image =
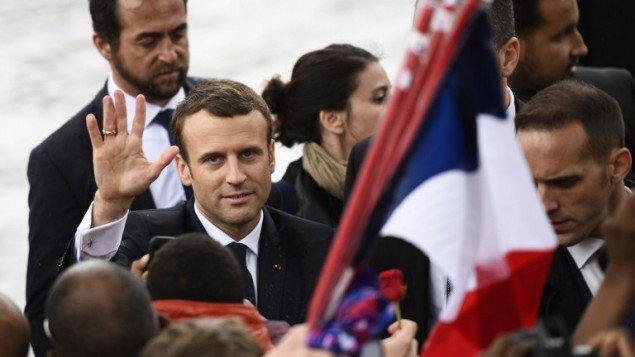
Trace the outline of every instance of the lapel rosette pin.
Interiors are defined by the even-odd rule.
[[[381,272],[379,275],[379,284],[382,295],[389,301],[394,303],[397,320],[399,328],[401,327],[401,319],[402,317],[400,305],[400,301],[405,297],[407,288],[404,284],[404,277],[402,271],[398,269],[391,269]]]

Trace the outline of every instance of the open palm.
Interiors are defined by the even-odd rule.
[[[149,162],[143,151],[142,140],[145,123],[146,106],[144,97],[140,95],[136,97],[136,108],[131,132],[127,133],[126,103],[122,91],[115,91],[114,100],[108,96],[103,98],[103,131],[100,132],[95,116],[90,113],[87,117],[87,126],[93,149],[93,159],[95,179],[98,189],[97,196],[108,205],[117,206],[117,211],[128,209],[134,197],[144,192],[178,153],[178,148],[173,146],[165,150],[155,162]]]

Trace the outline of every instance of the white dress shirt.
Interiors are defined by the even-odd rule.
[[[574,246],[567,247],[568,250],[580,271],[587,285],[593,296],[596,294],[604,278],[604,273],[599,264],[597,253],[604,244],[604,240],[595,238],[586,238]]]
[[[508,91],[509,99],[510,99],[508,107],[506,109],[506,113],[507,119],[513,122],[516,114],[516,109],[514,103],[515,96],[514,95],[512,90],[508,87],[506,87],[507,93]]]

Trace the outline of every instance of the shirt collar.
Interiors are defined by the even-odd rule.
[[[236,241],[209,221],[199,210],[195,203],[194,205],[195,213],[208,235],[224,246]],[[264,215],[261,209],[259,220],[255,228],[243,238],[238,241],[246,246],[250,251],[258,257],[258,251],[259,241],[262,229]]]
[[[116,89],[121,90],[124,94],[127,110],[127,129],[129,133],[131,131],[136,108],[136,98],[122,90],[115,82],[112,71],[110,71],[107,83],[107,87],[108,95],[114,98],[114,93]],[[146,103],[146,120],[145,127],[148,126],[159,112],[165,109],[175,109],[178,103],[185,98],[185,92],[182,86],[178,92],[174,95],[166,105],[162,107],[151,103]]]
[[[513,122],[516,114],[516,109],[514,101],[515,101],[515,98],[512,90],[507,86],[506,89],[508,93],[510,101],[508,106],[506,109],[506,114],[507,118]]]
[[[604,245],[604,240],[596,238],[585,238],[580,242],[575,245],[568,247],[567,248],[569,252],[573,258],[578,268],[580,269],[586,265],[596,252],[598,250]]]

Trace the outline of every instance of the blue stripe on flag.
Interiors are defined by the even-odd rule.
[[[421,131],[411,151],[406,157],[395,176],[398,180],[392,180],[396,185],[386,219],[394,209],[408,194],[423,182],[441,173],[451,170],[475,171],[478,167],[478,157],[476,127],[476,118],[479,113],[487,113],[505,120],[505,112],[502,106],[501,82],[494,80],[500,78],[500,71],[492,53],[488,35],[484,36],[482,31],[489,31],[486,21],[474,20],[472,31],[468,31],[463,43],[465,47],[447,76],[443,85],[428,116],[419,130]]]

